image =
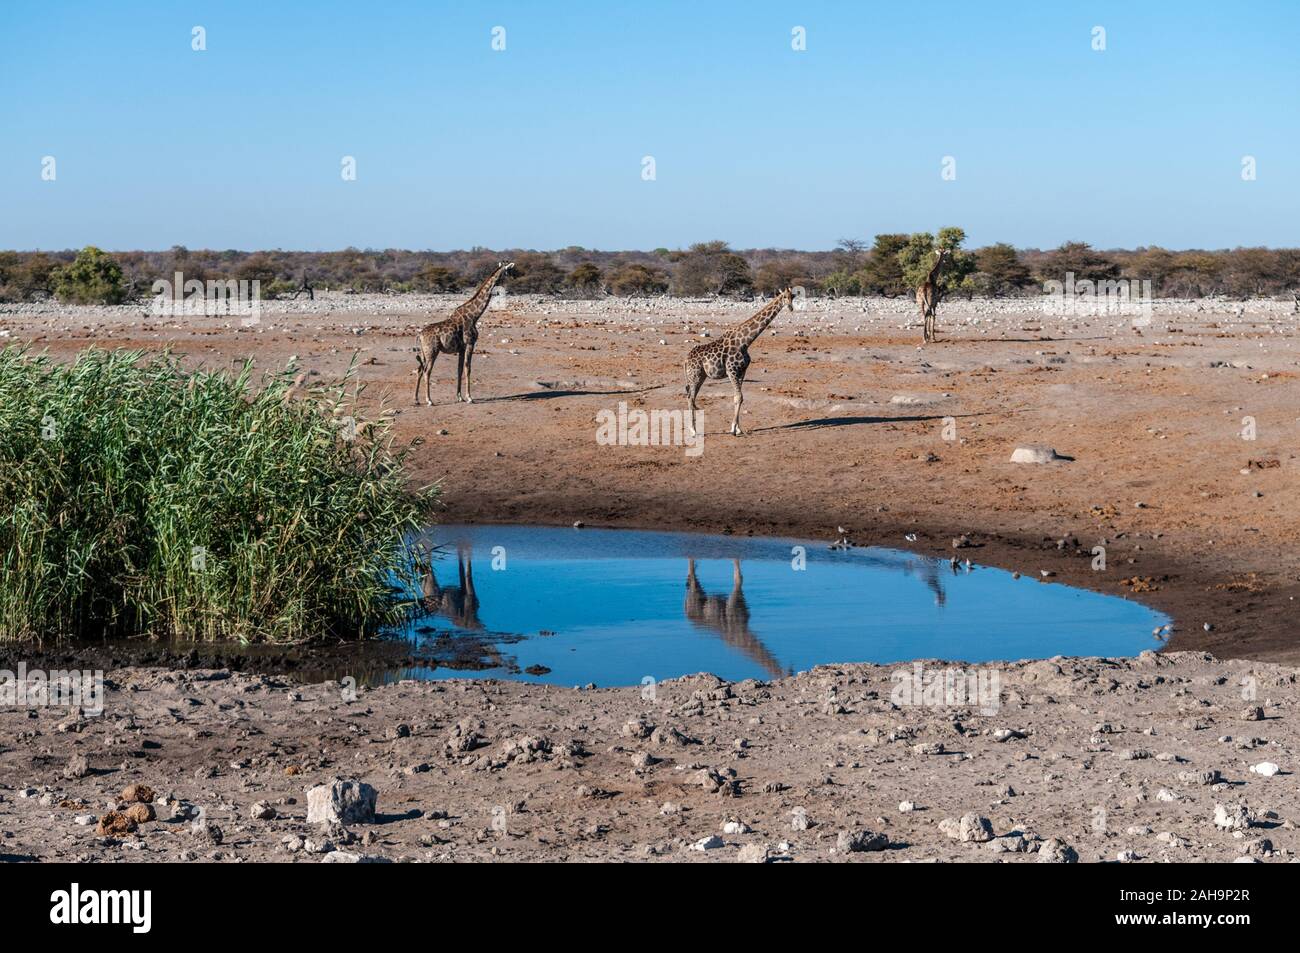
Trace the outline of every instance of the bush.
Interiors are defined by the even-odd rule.
[[[54,292],[60,301],[81,304],[118,304],[125,298],[125,287],[122,268],[114,258],[96,247],[87,245],[77,255],[73,263],[53,273]]]
[[[417,275],[413,285],[420,290],[437,293],[455,292],[461,287],[462,283],[459,276],[449,268],[428,263]]]
[[[748,263],[744,257],[733,252],[723,240],[693,244],[686,252],[676,254],[677,268],[673,283],[675,292],[682,295],[727,294],[745,295],[751,292],[753,284]]]
[[[393,452],[387,414],[354,425],[359,386],[349,393],[352,371],[338,384],[296,389],[293,365],[252,386],[252,370],[186,373],[170,355],[145,358],[140,352],[88,350],[67,366],[8,347],[0,352],[0,537],[0,640],[143,635],[291,643],[325,635],[359,637],[404,620],[409,604],[397,594],[413,577],[403,539],[427,521],[434,491],[407,492],[401,468],[406,451]]]
[[[894,296],[907,293],[908,289],[898,257],[910,240],[907,234],[876,234],[867,264],[857,276],[861,293]]]
[[[568,285],[576,291],[588,293],[598,290],[601,284],[602,274],[597,266],[589,262],[583,262],[575,267],[570,273],[567,279]]]
[[[609,279],[609,287],[612,294],[623,296],[661,294],[667,291],[669,284],[669,278],[663,270],[653,269],[643,264],[634,263],[621,266]]]

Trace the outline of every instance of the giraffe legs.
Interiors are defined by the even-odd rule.
[[[457,355],[458,361],[455,398],[456,402],[462,401],[462,382],[465,366],[465,350],[461,349]]]
[[[425,403],[428,407],[433,405],[431,390],[432,368],[438,354],[438,350],[433,350],[426,359],[422,357],[420,373],[423,378],[425,393]],[[419,406],[420,386],[420,380],[417,376],[415,403]]]
[[[743,395],[742,390],[743,378],[737,375],[731,378],[734,390],[734,408],[733,419],[730,431],[734,436],[740,436],[744,433],[740,426],[740,421],[741,409],[743,402]]]
[[[689,418],[688,429],[692,437],[696,432],[696,417],[697,409],[696,398],[705,378],[702,368],[690,368],[687,373],[686,393],[688,400],[688,414]]]
[[[471,373],[473,353],[473,346],[468,346],[464,353],[465,385],[465,400],[468,404],[473,402],[472,393],[472,377]]]

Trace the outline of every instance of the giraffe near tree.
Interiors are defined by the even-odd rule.
[[[514,267],[514,262],[500,262],[495,270],[478,287],[471,298],[455,309],[449,318],[425,326],[418,336],[415,350],[417,358],[417,378],[414,403],[419,406],[421,380],[425,387],[425,403],[432,406],[431,375],[435,359],[441,353],[456,354],[458,361],[456,391],[456,401],[472,402],[471,370],[473,354],[478,335],[478,321],[488,307],[493,289],[503,276]],[[462,399],[462,375],[464,380],[464,395]]]
[[[967,287],[968,279],[975,269],[975,258],[961,249],[966,234],[960,228],[948,227],[940,230],[937,237],[927,232],[912,234],[897,255],[897,260],[902,269],[902,277],[907,286],[914,290],[915,299],[923,320],[923,339],[926,344],[936,340],[936,312],[946,297]]]
[[[701,387],[706,379],[720,380],[725,377],[731,381],[734,391],[734,410],[730,433],[737,436],[744,434],[739,424],[743,398],[742,387],[745,373],[750,363],[749,347],[785,306],[793,312],[794,288],[786,288],[750,318],[725,332],[718,340],[694,347],[689,353],[684,363],[689,411],[689,432],[695,434],[696,398]]]
[[[923,317],[923,341],[928,343],[935,341],[935,315],[940,296],[939,286],[937,279],[947,256],[947,249],[940,248],[935,251],[935,263],[918,286],[916,292],[916,300]]]

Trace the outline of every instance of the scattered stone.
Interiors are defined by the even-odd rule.
[[[720,848],[724,846],[724,841],[716,835],[711,835],[692,844],[691,849],[695,851],[703,851]]]
[[[964,843],[971,842],[987,842],[993,838],[993,829],[989,819],[972,812],[964,815],[959,819],[947,818],[941,821],[939,825],[940,831],[953,839]]]
[[[307,791],[308,801],[307,822],[326,824],[332,823],[343,824],[374,823],[377,791],[368,784],[353,780],[336,780],[330,783],[316,786]]]
[[[81,779],[87,777],[90,773],[90,767],[87,756],[82,754],[72,755],[64,769],[63,776],[68,779]]]
[[[1043,842],[1037,853],[1037,863],[1059,863],[1072,864],[1078,862],[1078,854],[1074,849],[1064,842],[1056,838],[1052,838]]]
[[[868,830],[857,830],[853,831],[840,831],[837,837],[836,848],[841,853],[880,851],[888,848],[889,842],[886,835]]]
[[[1272,777],[1279,773],[1280,768],[1276,763],[1265,761],[1250,767],[1250,772],[1266,777]]]
[[[276,818],[277,814],[276,808],[266,801],[259,801],[252,804],[250,811],[250,816],[256,820],[268,821]]]
[[[1015,463],[1046,464],[1061,459],[1054,448],[1044,445],[1023,445],[1017,446],[1010,458],[1010,462]]]
[[[753,843],[743,845],[740,849],[737,860],[742,863],[770,863],[772,859],[772,852],[766,845]]]
[[[1234,831],[1243,831],[1254,825],[1256,818],[1254,813],[1245,804],[1226,805],[1215,803],[1213,823],[1218,828]]]

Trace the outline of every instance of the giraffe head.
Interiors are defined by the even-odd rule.
[[[794,311],[794,304],[795,290],[793,286],[788,286],[782,291],[778,297],[784,299],[783,303],[786,308],[792,312]]]
[[[515,267],[515,262],[511,261],[502,261],[498,263],[498,269],[503,276],[512,271]]]

